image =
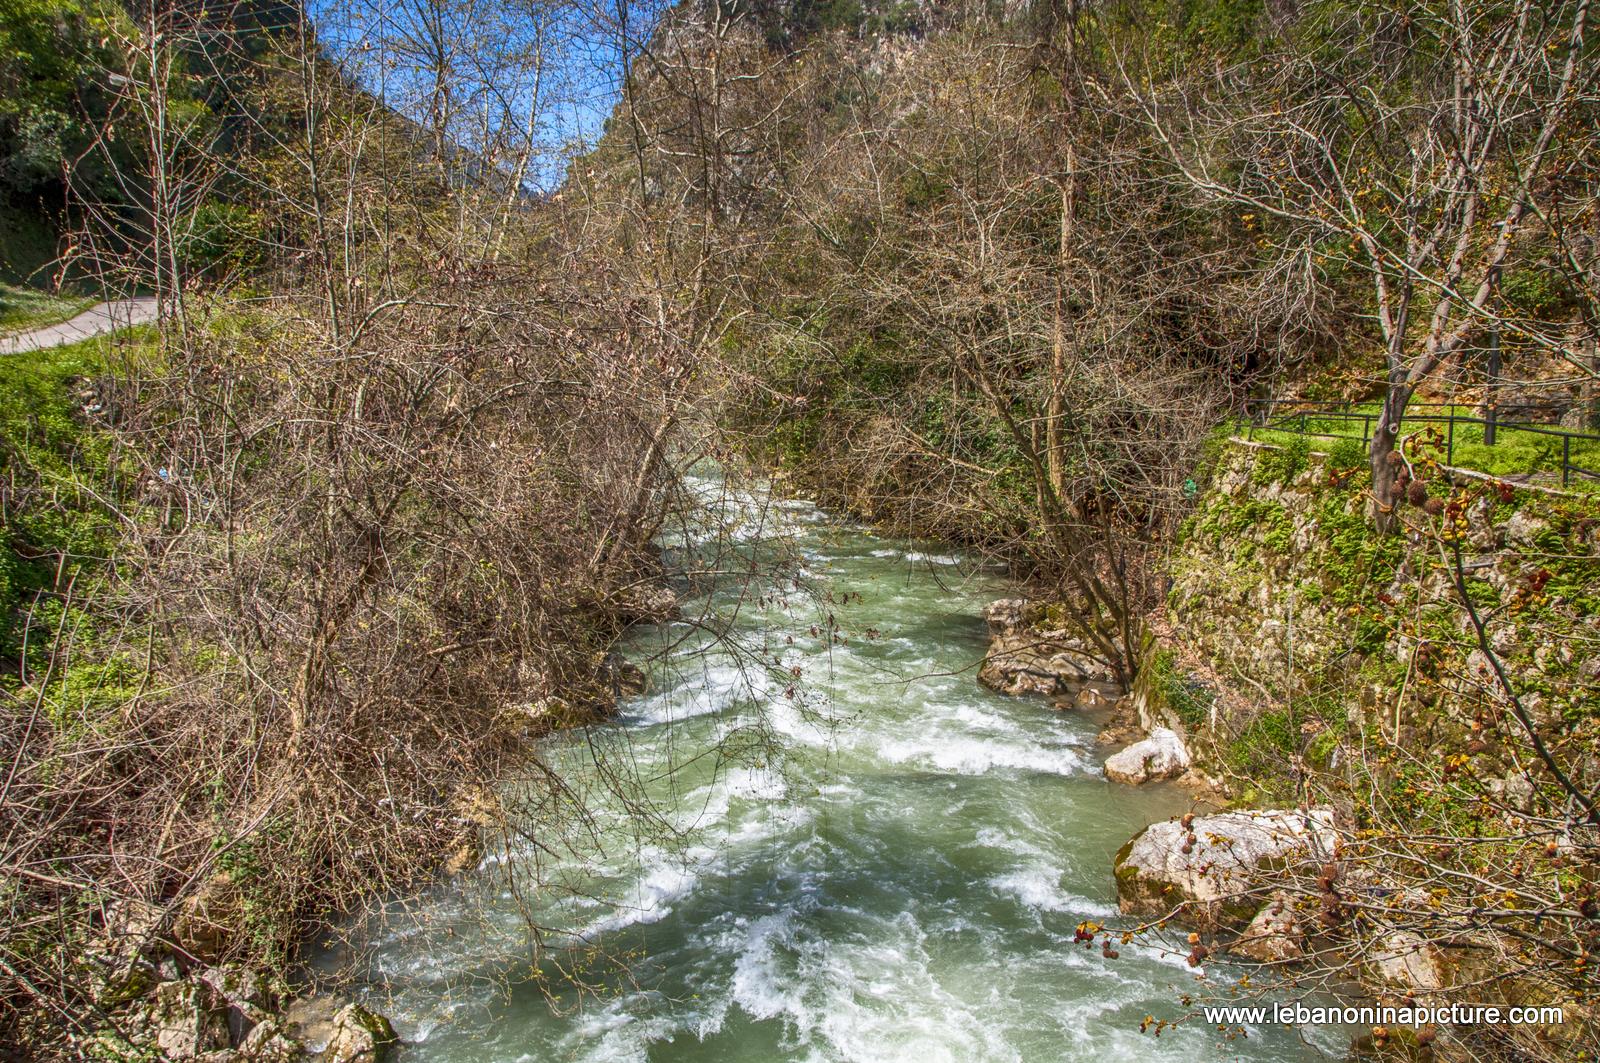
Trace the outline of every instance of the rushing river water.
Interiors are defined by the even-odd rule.
[[[1117,960],[1071,943],[1079,920],[1116,918],[1111,855],[1146,822],[1182,811],[1185,797],[1171,788],[1128,789],[1103,780],[1093,722],[1034,700],[997,697],[974,679],[986,642],[981,605],[1012,590],[1004,579],[963,560],[842,525],[811,506],[743,496],[710,500],[709,517],[669,544],[669,561],[744,573],[757,558],[763,576],[720,580],[687,610],[704,619],[635,630],[624,649],[650,671],[650,690],[626,703],[620,723],[556,742],[550,761],[593,805],[592,849],[581,861],[513,841],[465,881],[452,881],[369,932],[371,1000],[395,1020],[409,1061],[696,1060],[950,1060],[1317,1059],[1292,1031],[1270,1028],[1227,1043],[1196,1023],[1155,1036],[1139,1032],[1145,1014],[1173,1017],[1196,972],[1152,945],[1124,945]],[[529,954],[525,917],[579,934],[588,951]],[[641,833],[623,805],[647,800],[678,831]],[[536,865],[549,887],[508,890],[503,873]],[[596,992],[579,994],[557,972],[575,965]],[[594,782],[608,772],[635,786]],[[732,557],[709,544],[736,544]]]

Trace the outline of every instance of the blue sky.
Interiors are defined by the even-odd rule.
[[[537,107],[532,140],[534,151],[527,184],[547,193],[560,183],[571,155],[597,138],[618,97],[625,44],[645,37],[667,6],[664,0],[509,0],[310,0],[308,7],[325,50],[365,86],[398,111],[430,129],[435,109],[446,115],[449,138],[475,152],[495,154],[499,165],[528,143],[526,122]],[[447,95],[438,94],[433,69],[441,66],[449,72]]]

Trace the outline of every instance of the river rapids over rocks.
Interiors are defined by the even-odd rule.
[[[489,846],[479,867],[356,927],[353,943],[323,961],[357,965],[362,1000],[390,1016],[403,1041],[402,1063],[578,1061],[971,1061],[1313,1059],[1343,1054],[1337,1037],[1313,1047],[1295,1031],[1267,1026],[1227,1040],[1197,1020],[1154,1036],[1139,1029],[1145,1015],[1177,1017],[1197,972],[1153,943],[1124,944],[1115,960],[1072,942],[1080,920],[1116,921],[1112,854],[1146,823],[1183,811],[1183,794],[1167,787],[1132,789],[1105,781],[1089,718],[984,690],[974,679],[986,645],[982,605],[1017,591],[1003,576],[951,551],[877,537],[803,502],[777,501],[700,477],[695,518],[662,539],[669,569],[682,572],[683,620],[633,629],[620,649],[650,676],[614,722],[554,739],[546,758],[569,791],[530,799],[513,835]],[[542,927],[543,951],[531,948],[529,925]]]

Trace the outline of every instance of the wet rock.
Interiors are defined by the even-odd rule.
[[[399,1040],[387,1018],[356,1003],[350,1003],[338,1011],[332,1021],[332,1033],[323,1056],[324,1063],[382,1063]]]
[[[1169,729],[1158,728],[1146,738],[1136,742],[1108,758],[1104,766],[1105,775],[1113,781],[1130,785],[1136,785],[1150,781],[1171,778],[1182,774],[1191,764],[1191,756],[1181,737]]]
[[[1080,710],[1089,711],[1104,711],[1112,709],[1118,701],[1096,687],[1085,687],[1078,691],[1073,700],[1073,707]]]
[[[1115,873],[1121,912],[1144,917],[1163,917],[1182,907],[1176,917],[1206,929],[1244,927],[1259,908],[1258,892],[1266,874],[1302,862],[1326,859],[1336,841],[1331,808],[1305,812],[1294,810],[1224,812],[1193,819],[1187,829],[1177,820],[1153,824],[1130,841],[1116,856]]]
[[[617,697],[626,697],[642,694],[647,686],[647,680],[644,672],[615,651],[607,654],[602,663],[600,671],[601,682]]]
[[[333,1038],[335,1017],[339,1014],[340,1008],[336,999],[326,993],[300,997],[290,1001],[284,1010],[281,1017],[285,1029],[310,1055],[319,1055],[326,1051]]]
[[[302,1057],[303,1047],[287,1033],[279,1019],[270,1016],[256,1024],[238,1047],[237,1057],[243,1063],[290,1063]]]
[[[1303,955],[1303,937],[1293,909],[1286,894],[1278,893],[1260,909],[1250,923],[1228,950],[1232,954],[1261,963],[1279,963],[1300,959]]]
[[[1000,692],[1013,695],[1034,694],[1046,696],[1076,692],[1091,683],[1112,681],[1113,670],[1082,640],[1062,629],[1051,626],[1047,608],[1021,599],[1001,599],[986,607],[983,614],[990,627],[991,643],[978,677],[981,683]]]
[[[1143,737],[1145,732],[1139,727],[1136,713],[1129,697],[1124,697],[1118,701],[1111,717],[1096,737],[1096,743],[1100,745],[1126,745]]]

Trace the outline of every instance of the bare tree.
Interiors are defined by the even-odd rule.
[[[1403,414],[1417,388],[1449,360],[1463,356],[1490,321],[1586,371],[1569,335],[1508,311],[1495,297],[1503,276],[1557,205],[1563,175],[1580,162],[1592,137],[1597,71],[1585,60],[1590,4],[1578,0],[1554,6],[1526,2],[1492,10],[1468,3],[1333,10],[1290,33],[1289,44],[1247,64],[1220,69],[1170,91],[1147,91],[1131,57],[1123,67],[1125,89],[1142,100],[1146,122],[1168,150],[1178,178],[1193,191],[1274,226],[1264,238],[1282,255],[1353,267],[1367,278],[1384,358],[1383,406],[1371,449],[1374,518],[1384,532],[1395,528],[1395,448]]]

